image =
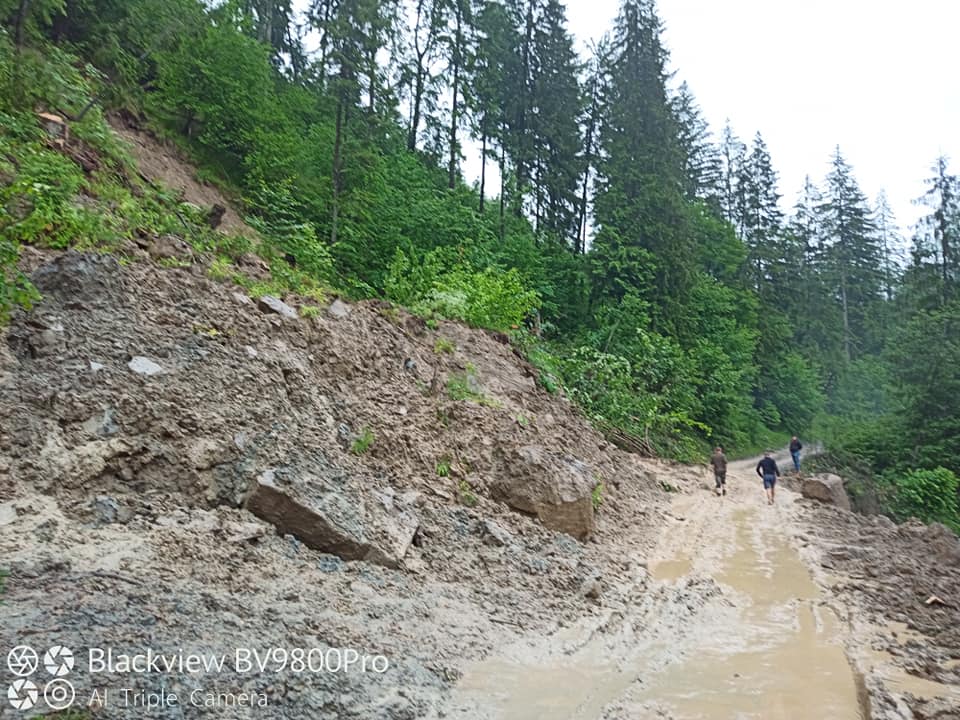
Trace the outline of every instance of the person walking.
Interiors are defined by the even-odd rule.
[[[762,479],[768,502],[770,505],[774,504],[775,498],[775,488],[777,480],[781,474],[776,462],[771,456],[771,451],[766,451],[763,458],[759,462],[756,468],[756,472]]]
[[[789,446],[789,450],[793,461],[795,472],[800,473],[800,452],[803,447],[797,436],[793,436],[790,441]]]
[[[716,486],[716,493],[718,496],[727,494],[725,484],[727,465],[727,460],[723,452],[722,447],[718,446],[714,450],[713,454],[710,459],[710,464],[714,471]]]

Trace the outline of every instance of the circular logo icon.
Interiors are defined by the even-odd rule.
[[[18,710],[28,710],[34,707],[37,702],[39,694],[37,686],[30,680],[25,678],[19,678],[10,685],[7,692],[7,697],[11,705]]]
[[[24,645],[14,647],[9,652],[7,658],[7,665],[9,669],[15,676],[24,677],[31,675],[37,670],[38,664],[38,656],[36,651],[31,647]]]
[[[68,708],[73,704],[75,697],[75,690],[71,683],[64,679],[55,679],[48,683],[44,689],[44,700],[51,709],[56,710],[64,710]]]
[[[46,652],[43,658],[43,664],[47,671],[54,677],[60,677],[68,674],[74,668],[74,657],[72,652],[69,648],[59,645],[55,645]]]

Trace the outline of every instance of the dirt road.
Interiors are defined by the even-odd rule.
[[[461,683],[452,716],[506,720],[608,720],[647,717],[683,719],[732,718],[857,720],[870,717],[864,674],[883,681],[888,691],[960,699],[956,689],[909,676],[890,662],[890,656],[869,649],[871,633],[888,634],[892,628],[873,628],[851,621],[851,612],[826,590],[833,580],[814,565],[814,549],[802,541],[795,493],[779,487],[775,506],[768,506],[754,471],[755,459],[731,464],[726,497],[713,496],[707,479],[695,481],[673,501],[669,517],[673,525],[649,559],[636,558],[637,575],[651,574],[655,591],[636,592],[636,604],[623,605],[548,638],[530,639],[470,668]]]

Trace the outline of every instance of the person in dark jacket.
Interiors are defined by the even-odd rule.
[[[710,464],[714,471],[716,486],[716,492],[718,496],[726,494],[725,482],[727,467],[727,461],[722,449],[719,445],[715,449],[713,454],[710,459]]]
[[[790,441],[789,447],[795,470],[798,474],[800,471],[800,452],[803,447],[797,436],[793,436]]]
[[[767,451],[759,462],[756,469],[757,474],[762,478],[768,501],[768,504],[774,504],[775,488],[777,479],[781,474],[776,462],[771,456],[771,452]]]

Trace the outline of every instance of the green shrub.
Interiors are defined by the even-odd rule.
[[[960,479],[951,471],[941,467],[931,470],[914,470],[892,477],[893,494],[891,510],[898,519],[904,520],[910,517],[916,517],[926,522],[941,522],[960,532],[960,508],[958,508],[958,490]]]
[[[592,505],[595,512],[599,511],[604,501],[603,495],[605,488],[603,483],[599,482],[593,489],[591,495]]]
[[[373,432],[368,428],[364,428],[360,436],[356,438],[352,444],[351,449],[352,452],[357,455],[362,455],[366,453],[372,445],[375,439]]]
[[[459,484],[460,500],[462,504],[468,507],[473,507],[478,504],[479,500],[470,484],[467,480],[461,480]]]
[[[435,353],[440,354],[451,354],[455,352],[456,348],[456,344],[452,341],[446,338],[438,338],[435,343],[434,348]]]
[[[449,249],[438,249],[426,254],[420,263],[414,263],[402,250],[397,249],[388,270],[384,288],[388,298],[426,316],[435,315],[462,321],[472,326],[504,331],[520,325],[526,316],[536,308],[540,301],[538,294],[525,288],[516,268],[504,270],[491,266],[478,271],[450,254]]]
[[[436,462],[436,474],[440,477],[449,477],[451,470],[451,463],[449,457],[444,457]]]

